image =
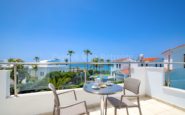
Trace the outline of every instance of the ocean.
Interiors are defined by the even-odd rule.
[[[86,64],[71,64],[71,68],[74,68],[85,69],[87,66]],[[101,72],[102,70],[106,71],[110,71],[111,66],[109,65],[101,65],[98,67],[97,68],[98,71],[100,68]],[[88,69],[96,69],[95,65],[89,64],[88,63]]]

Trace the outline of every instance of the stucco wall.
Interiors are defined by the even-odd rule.
[[[48,91],[46,92],[32,93],[19,95],[18,97],[11,96],[7,93],[8,89],[8,83],[7,79],[9,75],[9,71],[0,71],[0,91],[1,89],[0,98],[0,115],[31,115],[44,113],[49,112],[51,112],[53,108],[53,96],[52,92]],[[181,107],[185,108],[185,91],[173,88],[164,87],[163,85],[164,81],[164,68],[146,67],[145,68],[141,67],[131,68],[131,77],[133,77],[141,80],[141,86],[140,91],[141,95],[148,95],[175,105]],[[94,94],[90,94],[83,91],[83,89],[75,89],[77,94],[78,99],[79,101],[86,100],[88,105],[88,106],[97,105],[100,103],[100,96]],[[73,103],[74,102],[72,93],[71,95],[66,95],[62,97],[61,96],[61,101],[62,105],[67,105],[65,104]],[[118,97],[123,93],[119,93],[113,96]],[[67,90],[61,90],[58,92],[62,92]]]
[[[52,112],[53,106],[53,98],[54,98],[52,93],[51,91],[41,92],[36,93],[22,94],[18,95],[18,97],[12,96],[11,96],[6,92],[10,92],[7,89],[9,88],[8,81],[7,83],[7,78],[9,78],[9,72],[7,71],[1,71],[0,69],[0,91],[1,89],[0,96],[0,115],[32,115],[50,112]],[[82,88],[78,88],[80,89],[75,89],[77,95],[78,101],[86,101],[88,106],[99,105],[100,101],[100,96],[95,94],[86,93]],[[60,102],[62,106],[68,105],[73,103],[75,102],[74,98],[73,93],[71,94],[61,95],[60,98]],[[120,93],[118,93],[111,96],[117,97],[120,97],[122,93],[121,91]],[[64,92],[69,90],[60,90],[57,92]]]
[[[166,87],[162,84],[164,84],[164,68],[146,67],[144,68],[133,68],[133,71],[131,72],[131,76],[136,78],[141,79],[141,90],[142,94],[146,94],[147,95],[158,99],[166,102],[180,107],[185,108],[185,90],[178,89],[169,87]],[[144,86],[144,90],[143,88]]]

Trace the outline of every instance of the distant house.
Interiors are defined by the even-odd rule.
[[[185,62],[185,44],[181,45],[180,45],[174,48],[169,49],[163,52],[162,51],[162,55],[164,56],[164,62]],[[185,68],[185,64],[172,64],[171,66],[170,64],[170,69],[183,68]],[[167,68],[167,65],[164,67]]]
[[[126,62],[137,62],[136,61],[130,58],[121,58],[119,59],[113,60],[112,63],[113,61],[113,66],[111,66],[111,76],[114,76],[116,80],[117,79],[121,79],[120,80],[126,77],[128,77],[129,73],[130,73],[129,70],[129,63]],[[133,63],[132,66],[132,67],[135,66],[139,66],[137,64]]]
[[[61,71],[65,72],[63,71],[68,71],[68,69],[66,65],[52,65],[44,64],[42,63],[53,62],[62,62],[58,59],[53,59],[55,60],[43,60],[39,62],[41,64],[37,66],[37,69],[35,69],[31,66],[28,67],[28,71],[31,76],[34,77],[38,77],[36,78],[41,79],[43,78],[49,73],[55,71]]]
[[[179,64],[176,63],[172,64],[165,64],[164,67],[166,71],[165,77],[166,77],[167,82],[169,86],[182,89],[185,89],[185,64]],[[185,62],[185,44],[181,45],[180,45],[174,48],[169,49],[163,52],[162,54],[164,57],[164,62],[171,62],[169,63],[178,62]]]
[[[4,69],[4,66],[7,66],[3,64],[0,64],[0,69]],[[4,60],[0,60],[0,63],[4,63],[6,61]]]
[[[14,66],[11,64],[0,64],[0,69],[5,69],[12,68]],[[6,59],[2,60],[0,60],[0,63],[7,63],[9,61]]]
[[[159,62],[163,62],[163,58],[151,57],[147,57],[149,58],[143,58],[142,62],[144,63],[139,63],[139,67],[161,67],[165,66],[161,63]],[[156,63],[155,64],[155,62],[156,62]]]
[[[128,63],[126,63],[126,62],[137,62],[134,59],[131,58],[120,58],[120,59],[117,59],[112,61],[114,63],[112,67],[113,70],[122,70],[122,69],[125,69],[128,68],[129,65],[128,65]],[[125,63],[124,63],[125,62]]]

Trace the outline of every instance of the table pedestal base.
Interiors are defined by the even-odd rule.
[[[107,99],[106,101],[107,96],[102,95],[101,98],[100,104],[101,110],[100,109],[101,115],[106,115],[107,113]]]

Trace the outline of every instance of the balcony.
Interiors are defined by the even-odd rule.
[[[98,65],[98,72],[91,75],[88,72],[86,66],[83,68],[78,68],[74,66],[79,64],[86,65],[86,63],[72,63],[73,65],[69,70],[69,63],[5,63],[1,63],[0,78],[0,88],[1,92],[0,97],[1,102],[0,105],[0,113],[7,115],[14,115],[12,114],[24,115],[26,114],[33,115],[37,114],[42,115],[51,115],[53,107],[53,96],[51,92],[47,88],[47,81],[45,84],[42,80],[52,72],[58,71],[62,73],[68,72],[81,73],[78,74],[79,78],[72,79],[58,88],[58,92],[68,91],[69,90],[74,89],[77,93],[78,100],[81,101],[86,100],[88,107],[89,112],[90,110],[90,115],[95,115],[100,114],[100,109],[99,105],[100,101],[100,96],[98,95],[88,93],[84,91],[81,84],[89,80],[93,80],[97,77],[100,77],[104,80],[109,80],[113,82],[118,84],[123,85],[122,81],[127,77],[132,77],[141,80],[140,92],[141,102],[141,107],[143,115],[181,115],[185,114],[185,97],[184,82],[182,82],[181,76],[185,75],[180,67],[184,65],[184,63],[160,63],[162,62],[156,64],[162,64],[163,66],[156,67],[154,63],[146,66],[141,66],[140,62],[125,62],[123,63],[89,63],[89,68],[96,70],[93,65]],[[70,99],[72,95],[66,95],[60,98],[63,105],[67,105],[70,103],[74,103]],[[129,111],[130,115],[139,115],[138,108],[130,108]],[[22,70],[23,68],[31,76],[28,80],[24,75],[28,74],[23,74],[18,65],[22,65]],[[109,104],[108,109],[108,115],[114,115],[114,110]],[[127,110],[123,109],[118,110],[118,115],[125,114]],[[121,64],[128,65],[123,68],[119,67],[115,69],[116,64]],[[120,98],[122,93],[118,93],[110,96]],[[166,70],[165,66],[168,67],[173,65],[173,69]],[[34,70],[35,65],[39,69],[36,71]],[[46,68],[47,74],[41,72],[46,71],[42,68]],[[104,65],[108,65],[109,69],[105,68]],[[178,80],[172,76],[177,75]],[[134,102],[137,101],[131,98],[129,98]],[[128,71],[121,71],[124,69],[128,69]],[[176,68],[175,70],[175,65],[180,65]],[[109,77],[101,77],[107,75]]]
[[[163,102],[155,99],[150,98],[150,97],[145,96],[141,98],[141,102],[142,112],[143,115],[181,115],[185,114],[185,111],[182,109],[169,104]],[[100,113],[99,106],[97,105],[90,107],[87,109],[90,111],[90,115],[100,115]],[[139,115],[139,112],[137,108],[130,108],[129,111],[129,115]],[[117,115],[126,115],[126,109],[118,109],[118,111]],[[114,115],[114,108],[110,107],[110,104],[108,110],[108,115]],[[52,115],[52,112],[48,112],[50,113],[40,114],[43,115]],[[135,102],[135,100],[131,100],[134,102]]]

